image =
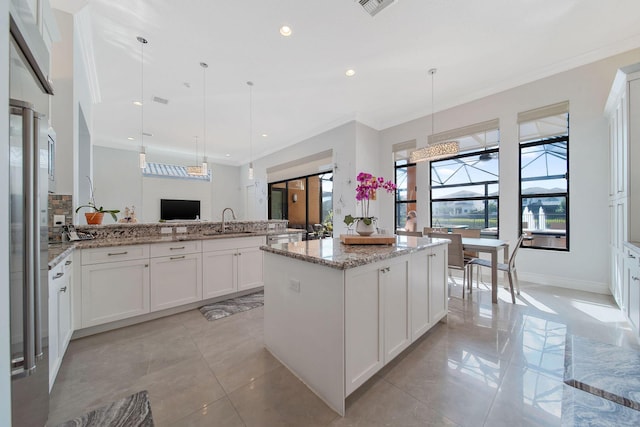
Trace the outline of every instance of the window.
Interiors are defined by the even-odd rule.
[[[395,183],[397,187],[395,201],[395,229],[401,229],[405,228],[409,212],[413,211],[417,216],[417,199],[416,164],[409,162],[410,153],[416,148],[416,141],[409,141],[404,143],[394,144],[393,150],[395,170],[394,175]]]
[[[569,250],[569,185],[568,166],[569,130],[569,103],[564,102],[519,114],[520,164],[520,230],[527,235],[523,246],[541,249],[560,250]]]
[[[408,160],[399,160],[395,162],[395,183],[397,187],[395,205],[395,229],[404,228],[406,223],[409,212],[417,210],[416,203],[416,194],[417,190],[416,183],[416,163],[408,163]]]
[[[142,173],[144,177],[153,177],[177,179],[181,179],[201,181],[205,181],[210,182],[212,179],[211,170],[208,171],[207,175],[198,176],[194,175],[189,175],[185,166],[172,165],[159,163],[146,162],[146,166]]]
[[[269,185],[269,219],[288,219],[289,227],[306,230],[308,238],[330,235],[333,229],[332,218],[333,196],[333,177],[331,172],[307,176],[271,183]]]
[[[462,154],[449,158],[431,162],[431,228],[457,228],[480,229],[482,237],[492,237],[497,238],[499,229],[498,213],[499,193],[499,139],[498,120],[494,120],[454,131],[448,132],[449,138],[458,140]],[[442,138],[437,134],[433,139],[438,141]]]

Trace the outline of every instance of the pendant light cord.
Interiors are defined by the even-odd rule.
[[[432,135],[432,139],[433,141],[433,135],[435,135],[434,118],[435,114],[434,91],[434,76],[437,71],[436,67],[428,70],[428,72],[431,76],[431,97],[432,111],[431,115]],[[429,140],[427,145],[428,145],[433,142]]]
[[[246,83],[249,85],[249,101],[250,99],[249,106],[249,113],[250,125],[249,129],[250,137],[250,165],[252,165],[252,144],[253,122],[253,109],[252,107],[253,103],[252,98],[252,94],[253,82],[250,81]]]
[[[207,117],[206,110],[206,71],[208,67],[208,64],[204,62],[199,63],[203,69],[203,163],[206,162],[206,117]],[[197,158],[196,163],[197,165]]]

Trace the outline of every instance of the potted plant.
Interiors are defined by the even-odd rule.
[[[108,209],[104,209],[102,206],[98,207],[95,201],[93,185],[91,179],[87,176],[90,186],[90,199],[88,203],[77,207],[75,212],[78,213],[80,209],[85,208],[89,208],[94,211],[85,213],[85,217],[88,224],[93,225],[100,225],[102,222],[105,213],[109,213],[116,223],[118,220],[116,214],[120,212],[119,210]]]
[[[371,174],[364,172],[360,172],[357,177],[358,185],[356,188],[356,200],[361,203],[362,213],[362,217],[355,217],[348,215],[344,218],[344,222],[349,226],[356,222],[356,232],[361,235],[368,236],[375,232],[375,228],[374,223],[376,218],[369,215],[369,202],[376,199],[376,190],[382,189],[389,193],[395,192],[396,186],[391,180],[387,181],[382,177],[376,177]]]

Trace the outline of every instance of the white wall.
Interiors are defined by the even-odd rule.
[[[267,219],[268,213],[267,175],[266,169],[331,149],[333,153],[333,162],[338,167],[334,169],[334,190],[333,197],[334,219],[334,235],[346,232],[346,227],[343,222],[344,216],[348,214],[356,215],[355,191],[356,161],[356,122],[353,121],[345,124],[254,161],[255,193],[248,196],[254,198],[257,214],[255,219]],[[248,166],[244,165],[241,170],[241,176],[243,188],[251,183],[247,178]]]
[[[9,298],[9,242],[5,237],[0,245],[0,368],[0,417],[0,425],[5,426],[11,425],[10,352],[10,330],[9,315],[10,311]],[[9,142],[7,136],[9,132],[9,112],[8,108],[9,102],[9,37],[9,2],[3,0],[0,4],[0,28],[5,28],[0,33],[0,58],[6,58],[0,62],[0,131],[5,137],[0,138],[0,165],[6,165],[0,169],[0,200],[6,201],[10,198],[8,185],[9,179],[9,157]],[[0,209],[0,234],[8,237],[10,228],[9,219],[9,209]]]
[[[240,167],[213,164],[209,165],[212,171],[212,182],[159,178],[143,177],[138,166],[138,152],[95,146],[93,150],[93,162],[94,184],[97,203],[108,209],[119,209],[123,211],[126,206],[136,206],[136,214],[140,222],[158,222],[160,211],[160,199],[167,198],[201,200],[201,216],[203,220],[220,221],[222,210],[226,207],[232,207],[239,219],[243,219],[243,193],[240,186]],[[193,159],[167,154],[154,153],[148,149],[147,154],[148,161],[180,165],[186,165],[193,163]],[[105,223],[112,223],[111,217],[105,217]]]
[[[640,50],[634,50],[469,103],[435,114],[435,126],[439,132],[492,119],[499,118],[501,135],[500,158],[500,238],[515,241],[518,231],[518,193],[519,189],[518,172],[519,159],[517,113],[566,100],[570,100],[570,252],[522,249],[518,256],[518,271],[521,279],[535,282],[608,293],[608,181],[609,177],[608,142],[608,126],[603,114],[604,105],[617,68],[640,60]],[[431,132],[429,116],[381,131],[382,159],[388,157],[395,143],[416,139],[418,147],[426,145],[426,137]],[[425,162],[418,165],[418,197],[419,227],[428,226],[429,164]],[[381,216],[389,216],[393,221],[393,209],[385,209]],[[393,170],[390,161],[384,172]]]
[[[83,10],[74,15],[54,9],[54,14],[60,31],[61,39],[52,45],[52,76],[55,94],[52,98],[51,122],[56,134],[56,194],[73,194],[74,207],[87,202],[88,196],[87,176],[92,176],[91,163],[91,136],[82,133],[80,114],[84,115],[87,127],[90,131],[92,127],[92,115],[93,105],[87,72],[83,59],[77,20],[89,11]]]

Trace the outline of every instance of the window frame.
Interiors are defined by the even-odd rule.
[[[403,228],[399,226],[398,207],[400,205],[406,205],[413,204],[417,206],[417,195],[418,191],[417,172],[417,163],[415,162],[411,163],[409,159],[400,159],[394,161],[394,183],[398,186],[398,169],[407,168],[407,177],[408,175],[408,168],[413,167],[415,171],[416,175],[416,183],[414,193],[416,197],[415,199],[411,199],[401,200],[398,199],[398,191],[396,191],[394,201],[394,229]],[[407,163],[398,166],[398,163],[403,161]],[[407,208],[407,214],[409,211]]]
[[[566,247],[534,246],[532,238],[530,245],[525,245],[525,241],[522,242],[521,247],[539,250],[545,250],[565,252],[570,252],[570,117],[567,111],[567,134],[559,136],[545,137],[538,139],[519,143],[519,210],[519,236],[524,233],[522,217],[523,217],[523,199],[562,197],[566,199],[565,208],[565,237]],[[535,179],[528,178],[523,181],[522,174],[522,150],[526,148],[545,145],[553,144],[559,142],[566,142],[566,172],[563,177],[566,181],[566,192],[522,194],[522,183]],[[558,179],[561,175],[553,175],[545,179]],[[535,180],[540,180],[540,177],[536,177]]]
[[[435,202],[483,201],[484,201],[484,217],[485,225],[484,230],[490,226],[489,201],[496,201],[496,232],[495,236],[481,236],[488,238],[498,238],[500,230],[500,179],[501,181],[499,164],[500,160],[500,145],[491,148],[469,151],[443,159],[430,162],[430,188],[429,192],[430,204],[430,221],[431,227],[434,227],[433,216],[434,209],[433,208],[434,201],[433,194],[434,186],[432,185],[434,172],[433,165],[443,161],[448,161],[476,156],[480,156],[484,154],[496,154],[498,163],[498,174],[495,180],[489,181],[480,181],[467,184],[456,184],[437,186],[436,189],[445,188],[468,187],[472,186],[483,185],[485,189],[485,196],[454,198],[441,198],[435,199]],[[494,197],[488,194],[489,185],[498,185],[498,192]]]

